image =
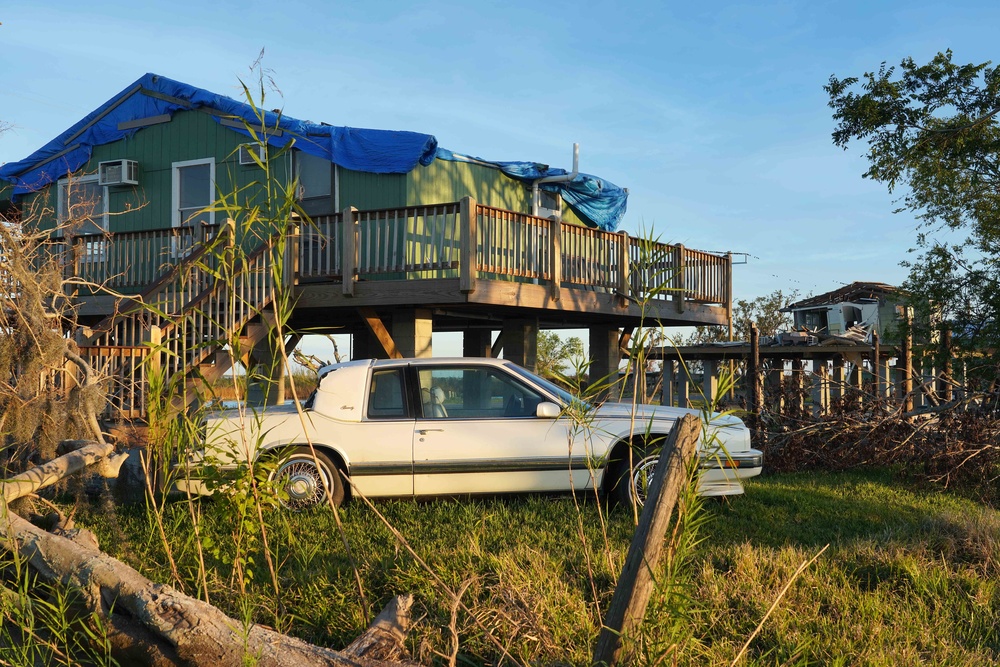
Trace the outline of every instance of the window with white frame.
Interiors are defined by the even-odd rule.
[[[214,222],[214,212],[206,209],[210,207],[214,200],[215,162],[213,158],[178,162],[173,163],[173,209],[172,226],[177,227],[192,227],[202,224],[210,224]]]
[[[107,188],[100,185],[97,175],[61,178],[57,183],[57,227],[54,234],[60,238],[67,232],[83,237],[79,259],[84,262],[97,262],[104,260],[106,248],[106,239],[102,236],[108,229],[108,205]]]
[[[107,188],[99,184],[97,175],[63,178],[58,181],[58,203],[57,216],[60,229],[69,227],[75,234],[91,234],[104,232],[108,230]]]
[[[192,249],[199,238],[201,224],[214,224],[214,211],[209,210],[215,198],[215,162],[213,158],[175,162],[172,166],[172,226],[178,231],[172,244],[173,255],[185,254]]]

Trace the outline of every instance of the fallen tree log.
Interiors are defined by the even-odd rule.
[[[79,447],[64,455],[13,477],[3,480],[3,502],[7,504],[43,488],[50,486],[91,465],[98,465],[97,473],[106,478],[116,478],[127,456],[125,453],[115,454],[115,448],[111,444],[93,441],[67,441],[62,444]]]
[[[123,664],[167,665],[211,665],[215,667],[240,667],[249,663],[265,666],[340,666],[365,667],[415,665],[409,658],[403,643],[408,625],[412,596],[400,596],[390,602],[369,629],[343,652],[318,647],[255,624],[248,626],[206,603],[186,595],[166,585],[154,583],[129,566],[113,558],[88,543],[49,533],[7,509],[7,488],[6,484],[0,532],[8,548],[15,548],[43,581],[70,587],[79,593],[86,612],[97,615],[107,632],[114,657]],[[56,479],[52,471],[78,469],[75,462],[92,457],[95,448],[87,444],[85,457],[75,452],[45,464],[46,471],[33,470],[21,476],[10,495],[17,497],[41,479],[50,484]],[[111,454],[110,446],[92,442],[96,446]]]

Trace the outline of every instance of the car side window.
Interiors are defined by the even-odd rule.
[[[407,417],[403,389],[403,369],[393,369],[373,372],[370,386],[367,415],[369,419],[398,419]]]
[[[422,414],[425,419],[488,419],[530,417],[535,417],[537,405],[544,400],[542,395],[500,370],[488,367],[472,368],[441,367],[437,368],[421,368],[418,372]]]

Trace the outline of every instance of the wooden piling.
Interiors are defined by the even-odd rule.
[[[901,368],[900,373],[901,377],[900,390],[903,414],[910,413],[913,409],[912,379],[913,375],[912,344],[912,330],[907,312],[904,308],[904,323],[905,331],[902,343],[901,356]]]
[[[748,374],[750,381],[750,388],[748,406],[748,410],[754,421],[754,426],[759,426],[761,409],[763,404],[763,390],[760,363],[759,344],[759,331],[755,323],[751,323],[750,336],[750,356],[748,360]]]
[[[942,330],[941,340],[943,368],[939,383],[939,394],[944,402],[950,402],[953,398],[953,375],[952,352],[952,332],[950,328],[946,327]]]

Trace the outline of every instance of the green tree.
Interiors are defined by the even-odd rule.
[[[537,341],[536,362],[539,375],[550,378],[557,377],[566,371],[567,367],[578,364],[584,355],[583,345],[581,339],[577,337],[563,338],[553,331],[539,331]]]
[[[898,68],[881,65],[878,71],[865,73],[862,78],[832,76],[825,87],[836,124],[832,142],[846,150],[853,141],[866,141],[869,165],[862,177],[885,183],[891,194],[903,189],[896,212],[909,211],[919,220],[915,260],[902,263],[911,270],[904,288],[911,293],[918,321],[930,322],[932,308],[949,320],[959,344],[981,350],[996,349],[1000,339],[1000,199],[1000,71],[989,63],[961,65],[953,63],[951,50],[936,55],[927,65],[919,65],[907,57]],[[950,229],[958,240],[941,241],[934,233]]]
[[[749,341],[751,323],[756,323],[761,336],[773,336],[776,332],[791,327],[791,318],[789,314],[781,312],[781,308],[797,300],[799,296],[798,290],[784,291],[779,289],[767,294],[750,300],[738,299],[733,303],[733,340]],[[684,340],[685,344],[696,345],[729,340],[726,326],[697,326],[694,332]]]

